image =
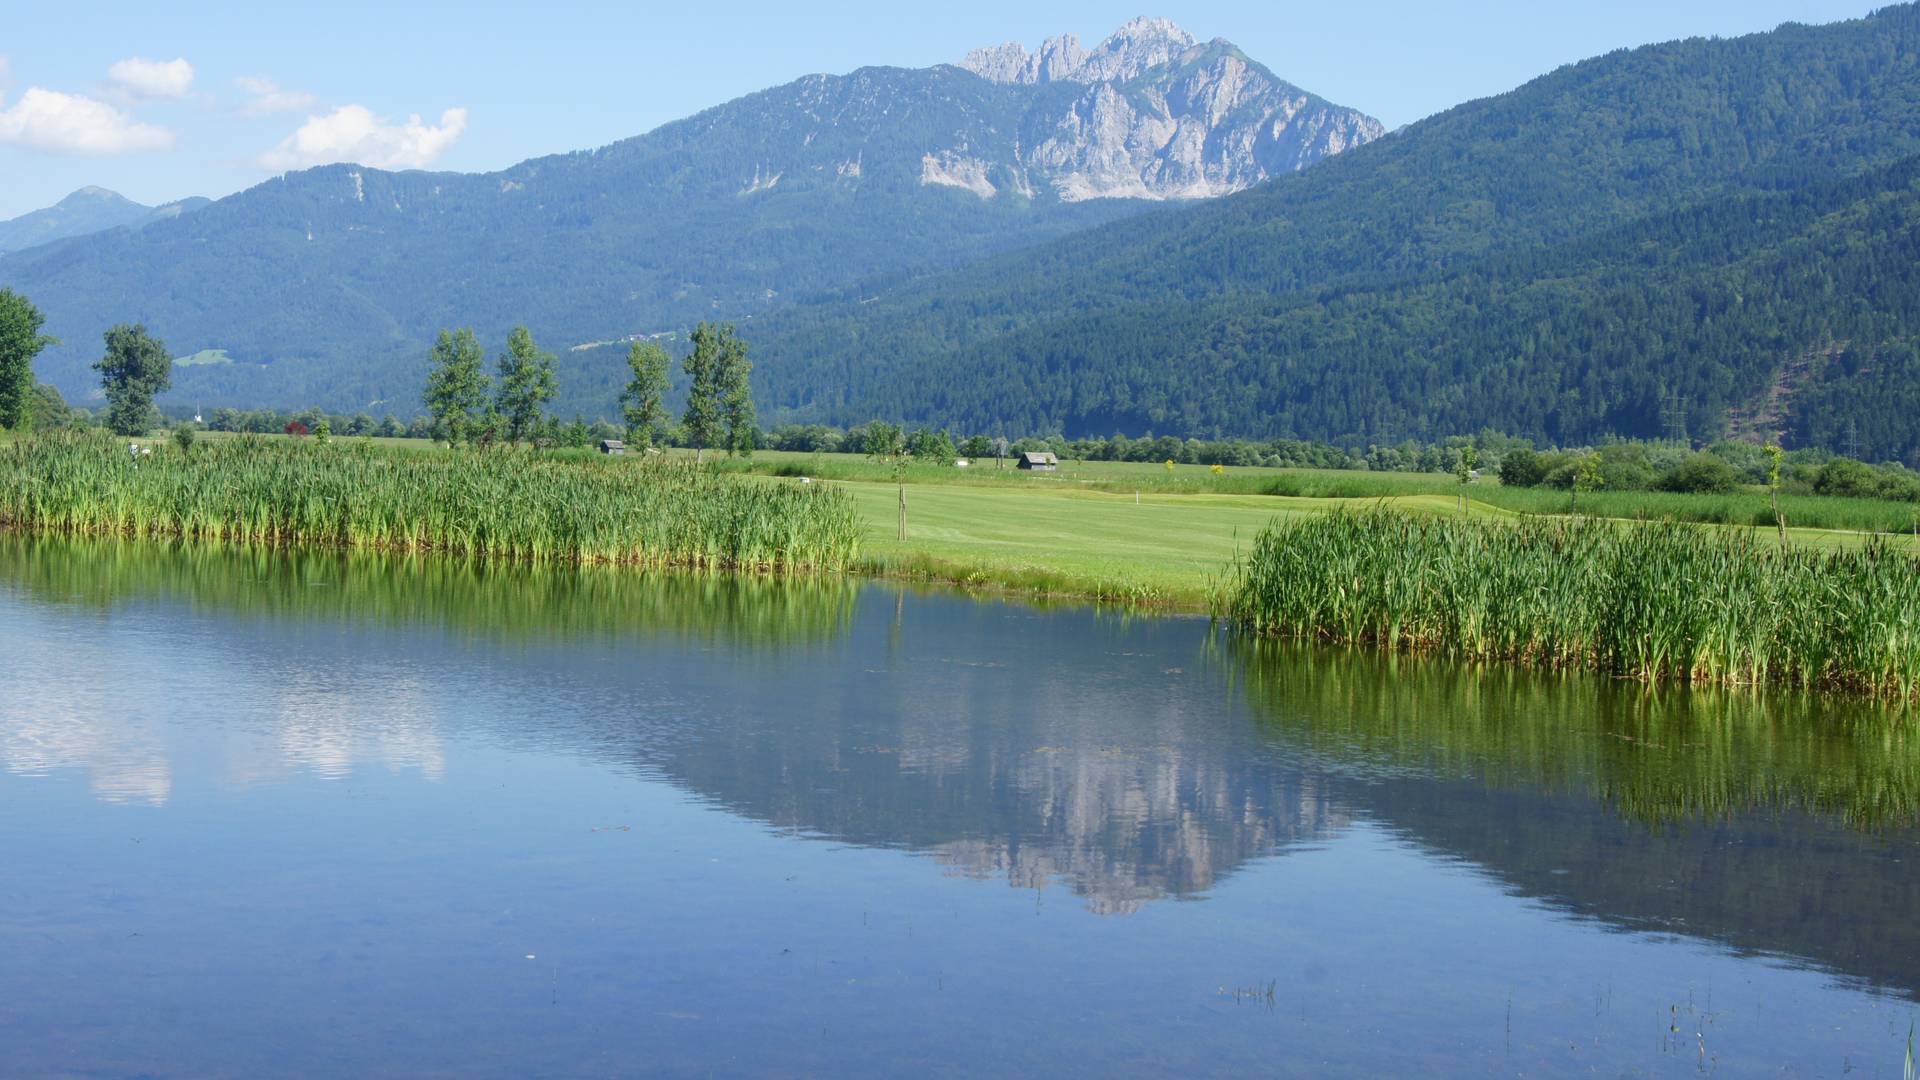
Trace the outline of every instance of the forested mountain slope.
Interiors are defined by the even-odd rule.
[[[1790,421],[1802,438],[1831,437],[1831,422],[1815,416],[1833,365],[1799,365],[1844,339],[1873,352],[1906,333],[1901,309],[1913,284],[1899,223],[1908,170],[1878,171],[1920,151],[1920,10],[1906,4],[1852,22],[1722,40],[1690,40],[1611,54],[1560,70],[1500,97],[1465,105],[1304,172],[1222,200],[1090,232],[968,269],[881,290],[860,290],[790,309],[761,329],[763,406],[772,416],[844,420],[891,414],[981,429],[1400,439],[1492,426],[1558,440],[1685,430],[1702,437],[1792,368],[1803,407]],[[1749,288],[1773,274],[1769,305],[1683,298],[1675,288]],[[1907,452],[1912,436],[1873,436],[1876,452]],[[1889,313],[1859,339],[1862,307]]]
[[[1614,435],[1714,437],[1723,431],[1730,410],[1745,409],[1768,392],[1786,360],[1800,373],[1785,428],[1799,444],[1860,449],[1880,458],[1904,458],[1920,448],[1920,366],[1913,343],[1920,330],[1920,161],[1910,160],[1858,177],[1771,195],[1730,197],[1551,248],[1497,256],[1457,271],[1406,280],[1348,284],[1279,295],[1233,294],[1198,303],[1176,300],[1060,319],[997,336],[963,353],[966,378],[946,378],[954,368],[900,366],[867,386],[867,399],[880,415],[925,410],[970,430],[1075,428],[1360,438],[1381,443],[1491,428],[1564,445]],[[1097,364],[1059,363],[1090,348],[1100,349]]]

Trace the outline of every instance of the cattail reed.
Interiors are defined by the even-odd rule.
[[[843,492],[723,474],[686,464],[558,460],[512,451],[429,454],[383,451],[367,445],[301,444],[246,438],[132,459],[115,440],[95,435],[55,434],[0,448],[0,525],[38,532],[425,552],[527,561],[760,571],[842,570],[856,558],[860,526],[852,499]]]
[[[1298,519],[1273,525],[1261,535],[1222,593],[1222,612],[1252,633],[1578,669],[1650,681],[1784,685],[1910,696],[1920,687],[1920,562],[1876,539],[1852,550],[1818,551],[1758,541],[1753,534],[1671,523],[1644,524],[1533,518],[1510,524],[1379,511]]]

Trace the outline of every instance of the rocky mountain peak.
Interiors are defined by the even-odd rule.
[[[1029,85],[1060,81],[1086,83],[1129,80],[1151,69],[1172,62],[1197,43],[1193,36],[1168,19],[1140,17],[1126,23],[1089,52],[1071,34],[1048,39],[1030,54],[1018,41],[971,51],[959,64],[963,68],[995,82]]]
[[[976,49],[968,53],[959,66],[993,82],[1023,85],[1029,85],[1066,80],[1084,61],[1086,53],[1073,35],[1047,39],[1035,52],[1030,54],[1020,42],[1009,42],[998,46]]]
[[[1077,82],[1127,81],[1151,69],[1174,61],[1197,43],[1195,38],[1170,20],[1159,18],[1140,17],[1126,23],[1091,52],[1076,71]]]
[[[1218,39],[1205,45],[1169,19],[1142,17],[1128,22],[1089,51],[1070,35],[1049,39],[1032,53],[1017,42],[971,52],[959,66],[991,81],[1014,85],[1066,83],[1082,87],[1079,98],[1063,107],[1050,95],[1052,116],[1031,116],[1021,128],[1027,135],[1006,160],[992,162],[964,142],[931,149],[924,158],[922,183],[960,187],[990,199],[1003,190],[1028,193],[1048,187],[1064,201],[1117,197],[1151,199],[1210,197],[1237,191],[1380,137],[1384,129],[1364,114],[1327,103],[1277,78],[1228,42]]]

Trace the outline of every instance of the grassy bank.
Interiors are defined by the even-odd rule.
[[[0,446],[0,524],[28,531],[433,552],[488,558],[689,568],[773,570],[846,569],[858,555],[859,524],[847,493],[720,474],[676,464],[557,461],[510,451],[421,454],[309,442],[239,439],[130,459],[120,441],[99,435],[52,434]]]
[[[1253,633],[1593,671],[1638,679],[1727,684],[1776,684],[1908,696],[1920,688],[1920,561],[1878,542],[1851,549],[1822,551],[1766,544],[1750,533],[1671,523],[1640,525],[1530,518],[1509,525],[1455,517],[1368,511],[1282,521],[1259,536],[1222,597],[1222,612]]]

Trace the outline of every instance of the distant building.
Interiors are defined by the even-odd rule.
[[[627,451],[624,442],[620,440],[602,440],[599,444],[600,452],[607,455],[623,455]]]
[[[1057,471],[1058,463],[1056,455],[1050,452],[1024,452],[1019,455],[1017,466],[1021,470],[1040,471]]]

